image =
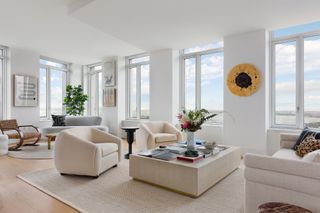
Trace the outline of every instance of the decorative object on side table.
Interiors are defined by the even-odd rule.
[[[72,116],[82,115],[84,114],[85,106],[84,106],[86,101],[88,100],[88,96],[87,95],[83,93],[83,89],[81,85],[75,86],[67,85],[66,88],[66,96],[64,99],[64,103],[63,103],[66,107],[66,111],[68,115],[74,115]]]
[[[208,111],[209,110],[203,109],[199,109],[201,110],[190,111],[186,112],[188,111],[183,110],[181,114],[180,112],[177,117],[181,125],[181,130],[186,132],[187,134],[187,148],[193,150],[195,149],[196,142],[194,137],[194,133],[198,130],[200,130],[203,123],[208,120],[216,116],[218,114],[213,114]]]

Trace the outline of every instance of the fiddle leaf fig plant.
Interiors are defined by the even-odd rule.
[[[66,96],[64,99],[64,103],[63,103],[66,107],[66,113],[69,115],[77,116],[78,115],[83,115],[84,113],[85,107],[85,103],[88,99],[88,97],[87,95],[83,93],[83,89],[81,85],[76,86],[68,85],[66,87]]]

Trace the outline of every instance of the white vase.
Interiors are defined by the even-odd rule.
[[[187,149],[191,150],[195,150],[196,143],[194,133],[196,132],[187,131]]]

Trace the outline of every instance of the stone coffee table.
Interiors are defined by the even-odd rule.
[[[134,154],[130,155],[129,166],[129,174],[133,179],[145,182],[154,185],[162,187],[193,197],[198,197],[232,172],[239,167],[241,160],[240,148],[236,147],[230,147],[227,149],[222,151],[215,156],[212,156],[195,163],[191,163],[178,160],[166,161]]]

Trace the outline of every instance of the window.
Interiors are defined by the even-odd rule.
[[[7,92],[6,90],[7,86],[7,80],[6,82],[7,76],[7,70],[6,72],[7,66],[7,48],[3,46],[0,45],[0,85],[1,83],[0,90],[0,119],[4,119],[6,116],[6,112],[7,96],[6,98]]]
[[[89,98],[89,102],[88,100],[89,108],[89,114],[92,115],[97,115],[101,116],[102,115],[103,103],[102,104],[103,100],[102,79],[102,64],[98,63],[99,64],[89,65],[88,64],[89,81],[88,79],[89,86],[88,84],[89,92],[88,90]]]
[[[308,28],[312,31],[316,25],[320,30],[320,23],[313,23],[302,26],[293,27],[272,32],[272,70],[272,109],[272,126],[277,127],[283,127],[302,128],[305,126],[316,127],[320,126],[320,38],[320,31],[306,32]],[[293,34],[293,33],[302,32],[299,34]]]
[[[69,64],[67,63],[61,62],[54,60],[42,58],[40,60],[40,67],[39,80],[40,84],[39,88],[40,100],[40,118],[45,119],[50,119],[51,114],[62,115],[60,114],[65,114],[65,108],[63,104],[63,100],[65,96],[65,91],[69,76]]]
[[[183,50],[181,56],[181,72],[182,76],[181,86],[182,84],[181,93],[181,109],[192,110],[204,108],[208,110],[212,113],[221,113],[223,109],[223,42],[219,42],[186,49]],[[223,119],[223,115],[221,114],[210,121],[212,123],[222,123]]]
[[[149,85],[150,77],[149,61],[150,57],[146,55],[138,55],[140,56],[127,57],[127,78],[128,82],[127,103],[127,119],[149,119],[150,103],[149,105],[150,99]]]

